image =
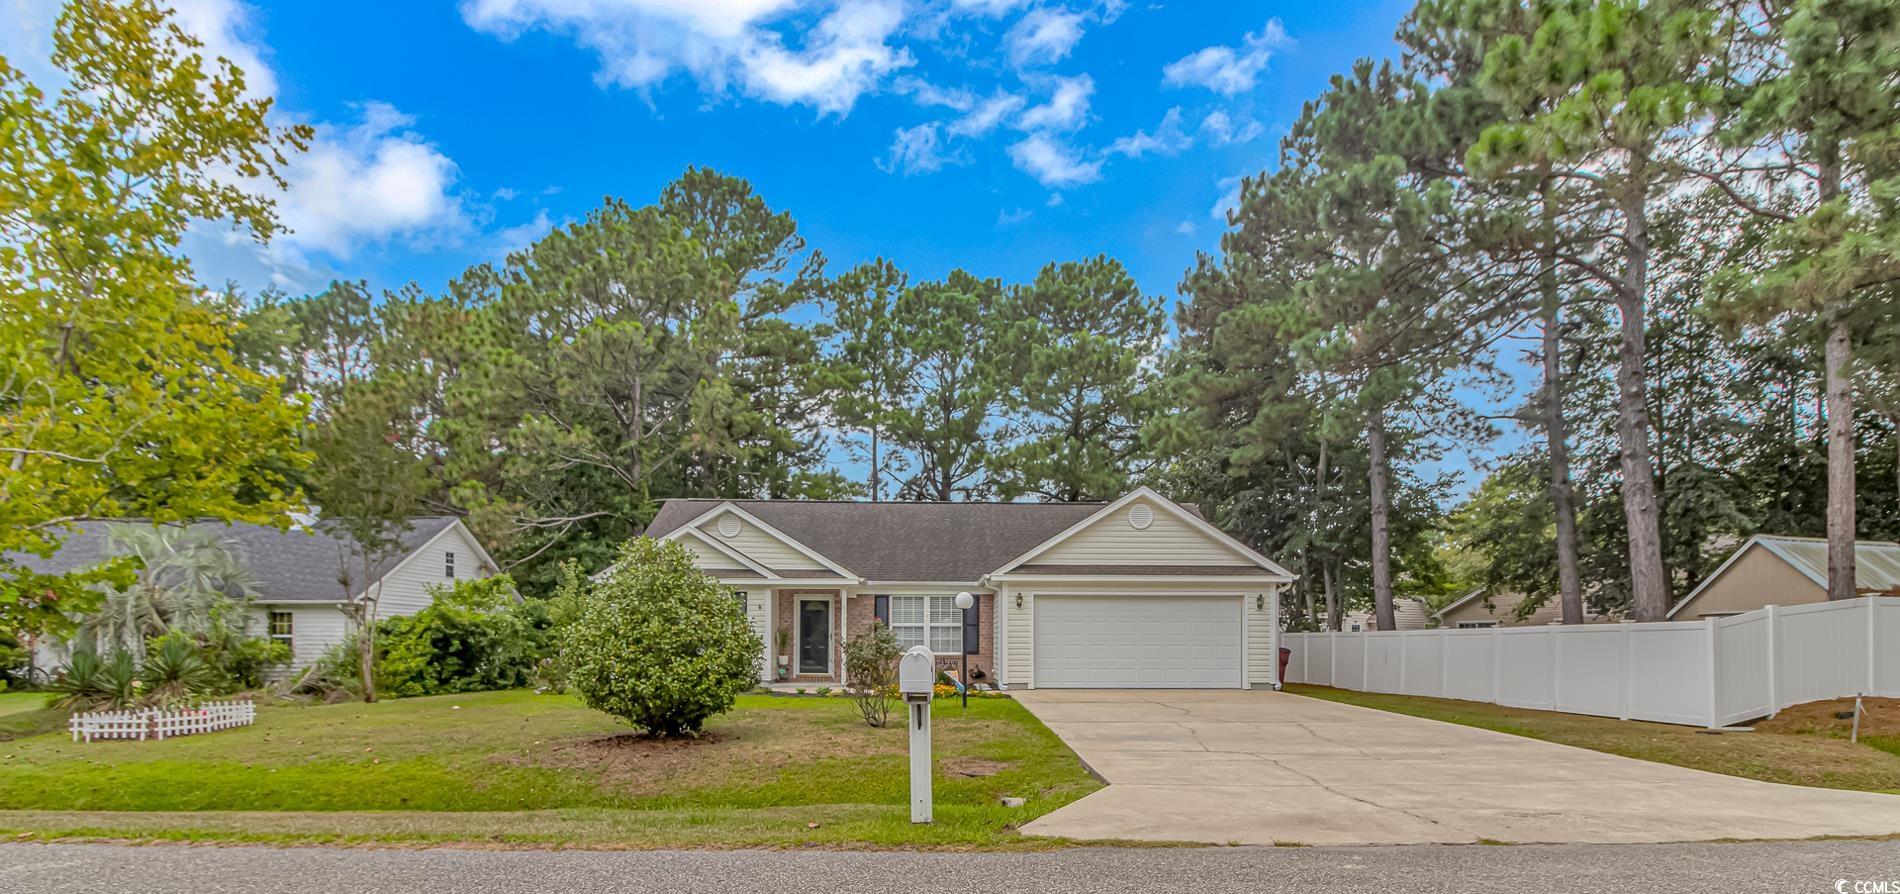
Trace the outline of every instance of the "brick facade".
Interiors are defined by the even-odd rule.
[[[839,682],[837,674],[798,674],[794,626],[797,597],[801,595],[829,595],[836,599],[837,591],[778,590],[775,595],[773,654],[775,663],[779,654],[788,655],[787,669],[795,673],[786,678],[786,682],[822,684]],[[980,649],[970,655],[969,667],[978,682],[994,683],[993,659],[994,597],[990,594],[977,594],[980,624]],[[845,635],[848,639],[868,632],[875,619],[875,595],[866,593],[854,595],[846,600]],[[936,655],[939,670],[953,670],[962,666],[959,654]],[[834,669],[843,670],[843,642],[833,641]],[[776,638],[781,630],[787,638],[785,647],[780,648]],[[835,641],[836,620],[834,615],[833,625]]]

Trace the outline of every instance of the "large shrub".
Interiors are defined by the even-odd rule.
[[[757,684],[763,642],[746,621],[741,603],[732,592],[696,569],[691,554],[677,544],[636,537],[622,548],[616,573],[598,584],[589,583],[572,568],[566,569],[561,592],[577,604],[573,620],[561,628],[560,645],[570,684],[588,706],[613,714],[656,736],[697,734],[709,717],[730,709],[737,695]]]
[[[388,619],[377,626],[382,655],[376,675],[381,689],[399,697],[514,688],[529,684],[548,643],[550,623],[546,605],[540,600],[520,600],[510,577],[499,576],[478,580],[459,580],[451,587],[434,587],[432,604],[415,615]]]

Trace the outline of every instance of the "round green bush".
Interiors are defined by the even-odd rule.
[[[572,598],[577,610],[561,632],[561,657],[568,667],[568,684],[588,706],[615,715],[654,735],[668,737],[699,733],[708,718],[731,708],[737,695],[757,685],[763,642],[746,621],[741,601],[730,591],[697,569],[689,552],[677,544],[636,538],[624,546],[613,572],[595,584],[570,571],[561,590]]]

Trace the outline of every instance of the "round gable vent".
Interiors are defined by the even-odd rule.
[[[717,524],[717,530],[720,535],[729,538],[736,537],[741,531],[741,522],[736,516],[727,515],[720,518]]]
[[[1143,530],[1149,528],[1153,521],[1153,511],[1147,504],[1137,504],[1128,511],[1128,522],[1134,529]]]

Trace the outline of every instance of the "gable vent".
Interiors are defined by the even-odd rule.
[[[741,531],[741,522],[736,516],[727,515],[720,518],[717,524],[717,531],[721,536],[729,538],[738,536]]]
[[[1128,511],[1128,523],[1137,530],[1146,530],[1153,522],[1153,511],[1147,504],[1137,504]]]

